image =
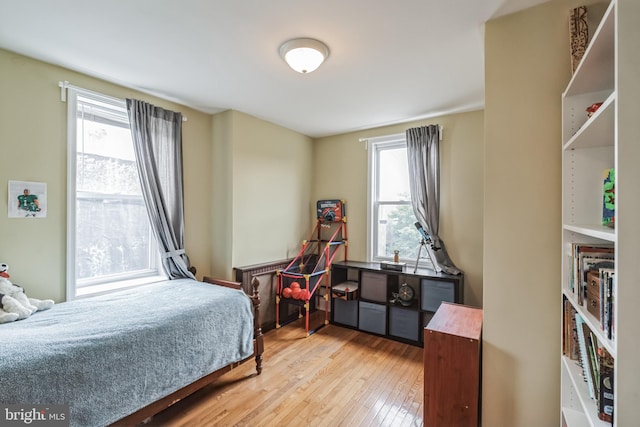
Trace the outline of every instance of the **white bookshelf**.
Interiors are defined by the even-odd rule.
[[[562,96],[562,273],[561,298],[571,303],[597,338],[599,342],[614,358],[614,426],[638,425],[640,399],[640,291],[638,267],[640,263],[640,77],[640,25],[640,0],[612,0],[595,32],[590,31],[590,42],[583,58]],[[614,318],[615,338],[609,340],[601,329],[599,320],[589,313],[585,305],[581,305],[569,287],[571,247],[573,243],[596,244],[613,244],[615,248],[615,273],[616,277]],[[612,425],[599,419],[596,401],[590,398],[587,384],[582,376],[582,369],[577,362],[563,355],[561,359],[561,424],[570,427],[586,426],[595,427]],[[615,230],[601,225],[603,181],[605,169],[615,167],[616,195]],[[585,108],[596,102],[604,104],[589,118]]]

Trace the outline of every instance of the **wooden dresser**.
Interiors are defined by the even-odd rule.
[[[479,422],[481,365],[481,345],[482,313],[481,309],[453,303],[443,302],[424,330],[424,427],[449,426],[470,426],[477,427]]]

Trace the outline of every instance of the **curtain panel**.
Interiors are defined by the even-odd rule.
[[[127,99],[126,101],[135,153],[144,198],[151,225],[159,246],[164,270],[170,279],[189,278],[196,279],[189,270],[190,264],[184,249],[184,210],[182,152],[182,114],[160,108],[139,100]]]
[[[408,165],[412,206],[417,220],[427,232],[432,241],[428,251],[433,262],[445,273],[457,275],[462,273],[451,260],[446,250],[444,243],[438,234],[439,230],[440,183],[439,156],[440,129],[438,125],[431,125],[407,129],[406,133]]]

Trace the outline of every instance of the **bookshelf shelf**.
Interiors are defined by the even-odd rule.
[[[598,417],[587,389],[587,385],[582,374],[582,369],[577,362],[563,356],[562,361],[563,376],[570,378],[571,385],[577,396],[577,400],[580,405],[580,410],[569,408],[563,408],[564,413],[571,412],[571,420],[566,419],[568,426],[572,427],[575,425],[580,426],[584,425],[594,427],[609,427],[610,423],[600,420]],[[573,424],[574,420],[578,424]]]
[[[640,368],[637,361],[640,350],[640,334],[637,327],[640,322],[640,287],[637,282],[640,253],[640,192],[636,189],[640,178],[640,86],[637,79],[640,72],[637,43],[640,38],[640,2],[636,0],[609,0],[607,8],[595,32],[589,31],[591,39],[580,63],[562,95],[562,249],[560,298],[562,308],[561,341],[561,425],[569,427],[593,427],[637,425],[640,388]],[[615,229],[601,225],[602,221],[605,173],[612,168],[615,172]],[[613,369],[613,422],[600,420],[608,412],[600,402],[607,402],[610,396],[603,396],[602,391],[607,389],[600,373]],[[586,109],[599,101],[602,105],[589,118]],[[584,370],[577,362],[587,360]],[[593,387],[585,380],[585,376],[592,378]],[[613,325],[612,331],[604,330]]]
[[[568,425],[580,427],[589,427],[589,423],[586,417],[583,412],[570,409],[566,408],[563,408],[563,417],[564,421],[565,421],[563,425]]]
[[[566,89],[563,95],[565,98],[590,92],[594,92],[612,89],[615,85],[615,76],[614,72],[615,62],[614,52],[615,32],[615,14],[610,6],[593,35],[581,62],[577,68]]]
[[[599,239],[609,242],[616,243],[616,234],[614,229],[604,226],[598,224],[594,225],[572,225],[566,224],[564,227],[565,230],[576,233],[582,235]]]
[[[582,124],[576,132],[568,140],[564,148],[566,150],[571,150],[579,148],[600,147],[613,147],[615,106],[615,102],[616,94],[612,91],[596,112]],[[585,105],[581,103],[581,108]]]

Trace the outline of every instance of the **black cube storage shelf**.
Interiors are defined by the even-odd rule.
[[[463,303],[464,275],[455,276],[420,268],[414,273],[414,267],[405,266],[405,271],[382,270],[378,263],[371,263],[352,261],[340,261],[332,264],[331,277],[331,323],[345,327],[356,329],[414,345],[423,346],[423,330],[439,306],[441,302]],[[405,282],[415,291],[413,301],[403,304],[394,300],[394,296]]]

